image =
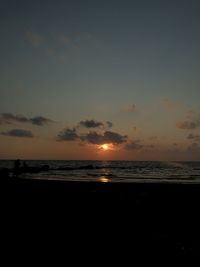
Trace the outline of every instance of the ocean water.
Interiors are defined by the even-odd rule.
[[[38,168],[44,165],[49,165],[49,171],[40,171],[36,173],[22,173],[21,176],[25,178],[44,179],[51,179],[73,181],[89,181],[112,182],[164,182],[187,183],[200,183],[200,162],[171,162],[149,161],[76,161],[72,160],[68,161],[60,160],[29,160],[25,162],[31,167]],[[12,170],[15,162],[8,160],[0,160],[0,168],[8,168]]]

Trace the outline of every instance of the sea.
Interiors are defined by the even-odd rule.
[[[192,162],[175,162],[163,161],[165,162],[157,161],[109,161],[65,160],[27,160],[26,162],[27,166],[34,170],[35,169],[40,171],[32,171],[20,174],[24,178],[55,180],[78,181],[84,181],[115,182],[135,182],[178,183],[200,183],[200,161]],[[0,160],[0,168],[7,168],[12,170],[14,166],[14,160]],[[45,166],[49,166],[48,170],[42,168]]]

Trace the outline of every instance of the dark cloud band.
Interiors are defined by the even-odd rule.
[[[52,123],[53,121],[47,118],[41,116],[37,116],[32,118],[28,118],[24,116],[19,115],[15,115],[11,113],[1,113],[0,116],[0,124],[5,124],[22,123],[30,123],[34,125],[41,126],[43,126],[49,123]]]
[[[197,142],[200,142],[200,135],[189,134],[187,137],[187,139],[193,140]]]
[[[83,120],[85,121],[80,121],[79,124],[80,127],[91,128],[112,128],[113,124],[112,122],[108,121],[107,121],[104,123],[100,121],[92,120]]]
[[[84,136],[82,136],[82,140],[89,143],[94,144],[106,144],[104,143],[120,144],[125,143],[127,140],[127,136],[123,136],[117,133],[109,131],[107,131],[103,133],[105,134],[100,134],[95,132],[91,132],[87,134]]]
[[[200,120],[195,120],[193,121],[185,121],[177,123],[177,127],[180,129],[188,130],[192,130],[200,127]]]
[[[87,143],[92,144],[97,144],[99,145],[107,143],[117,144],[121,144],[126,142],[127,140],[127,136],[120,135],[119,133],[108,131],[106,131],[102,134],[95,132],[90,132],[85,134],[79,135],[77,133],[75,128],[71,129],[67,128],[59,133],[57,137],[57,140],[60,141],[73,141],[80,140]]]
[[[87,120],[83,121],[80,121],[79,125],[83,127],[90,128],[96,128],[104,126],[105,125],[101,122],[93,120]]]
[[[60,132],[60,133],[57,138],[58,141],[74,141],[80,138],[76,132],[76,131],[75,127],[74,129],[70,129],[68,128],[64,130]]]
[[[13,137],[28,138],[33,138],[34,136],[31,131],[26,130],[22,129],[12,129],[12,130],[5,132],[1,132],[1,135],[9,136]]]

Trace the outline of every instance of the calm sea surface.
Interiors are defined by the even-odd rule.
[[[49,171],[43,171],[36,173],[25,173],[21,175],[23,177],[39,179],[52,179],[74,181],[90,181],[113,182],[163,182],[196,183],[200,183],[200,162],[170,162],[148,161],[72,161],[43,160],[41,161],[30,160],[25,162],[31,167],[40,167],[44,165],[49,165]],[[4,160],[0,160],[0,169],[5,167],[11,169],[14,165],[14,161]]]

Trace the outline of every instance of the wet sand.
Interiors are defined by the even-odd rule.
[[[200,185],[196,184],[128,183],[109,183],[87,182],[74,182],[43,180],[37,180],[14,178],[1,178],[1,194],[3,197],[3,204],[4,210],[11,220],[15,222],[20,221],[20,225],[34,224],[45,229],[45,225],[52,226],[51,236],[56,231],[61,231],[62,236],[67,235],[67,240],[79,240],[79,244],[83,244],[88,239],[90,244],[100,241],[106,240],[106,244],[112,246],[121,242],[128,246],[127,239],[133,247],[150,250],[172,252],[176,254],[195,253],[199,252],[200,246],[200,220],[199,216],[200,204]],[[69,237],[72,230],[74,237]]]

